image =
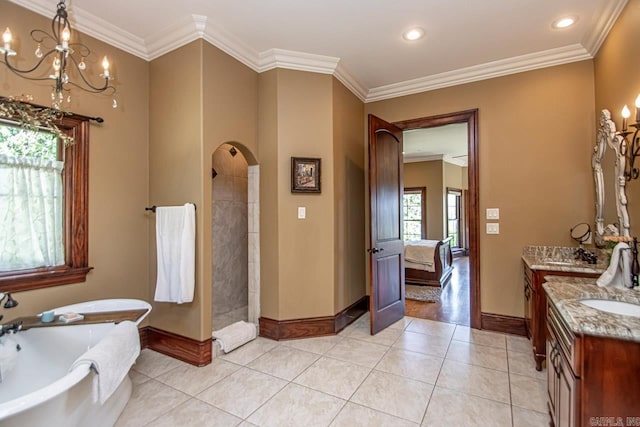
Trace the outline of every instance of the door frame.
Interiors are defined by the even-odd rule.
[[[468,127],[467,141],[468,145],[468,192],[469,196],[468,211],[469,215],[468,222],[469,230],[468,241],[469,247],[470,327],[481,330],[480,270],[480,251],[479,247],[480,227],[479,196],[479,168],[478,145],[478,109],[469,110],[407,120],[392,123],[403,130],[408,130],[434,127],[444,125],[460,123],[467,123]]]

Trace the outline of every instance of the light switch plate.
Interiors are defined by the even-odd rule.
[[[499,208],[487,208],[486,211],[486,219],[491,220],[495,220],[499,219]]]
[[[486,226],[486,233],[489,234],[499,234],[499,223],[487,223]]]
[[[298,207],[298,219],[305,219],[306,217],[306,208],[304,207]]]

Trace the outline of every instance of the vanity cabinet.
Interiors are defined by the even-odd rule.
[[[585,335],[576,336],[568,327],[552,303],[548,303],[547,320],[548,337],[546,345],[548,389],[548,408],[551,419],[551,425],[557,427],[585,427],[595,425],[640,425],[640,388],[638,384],[638,374],[640,370],[640,342]]]
[[[560,276],[590,278],[597,278],[600,274],[570,272],[564,271],[531,269],[527,264],[524,264],[524,294],[525,298],[524,302],[525,322],[527,336],[531,341],[537,370],[541,372],[543,363],[546,357],[546,342],[547,334],[546,330],[547,304],[546,296],[542,285],[546,276]]]

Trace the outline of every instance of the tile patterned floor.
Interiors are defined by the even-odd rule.
[[[365,315],[336,336],[277,342],[259,338],[229,354],[216,359],[209,366],[197,368],[150,350],[144,350],[130,373],[134,384],[133,396],[115,426],[241,426],[332,426],[365,427],[443,426],[547,427],[545,372],[536,372],[529,341],[524,338],[471,329],[464,326],[407,317],[372,338],[368,332],[369,318]]]

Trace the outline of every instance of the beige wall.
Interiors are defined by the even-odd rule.
[[[67,285],[14,294],[20,305],[9,311],[3,310],[6,320],[13,317],[34,314],[46,309],[77,302],[103,298],[147,298],[148,268],[148,220],[143,207],[147,206],[148,176],[148,89],[147,84],[149,72],[148,63],[85,35],[74,32],[73,37],[90,46],[95,56],[95,63],[89,62],[88,70],[93,80],[101,70],[96,68],[105,53],[110,59],[117,89],[118,109],[111,108],[111,97],[86,93],[73,88],[70,111],[90,116],[102,116],[106,121],[102,124],[92,123],[90,130],[89,201],[89,265],[95,268],[88,274],[86,283]],[[32,64],[35,47],[28,32],[34,28],[49,29],[51,20],[3,0],[0,4],[0,28],[10,27],[15,39],[21,66]],[[51,83],[35,83],[15,76],[2,67],[0,74],[0,96],[30,94],[34,96],[34,103],[50,105]]]
[[[261,316],[273,319],[279,319],[279,249],[281,244],[279,237],[278,205],[280,198],[278,191],[279,182],[278,177],[279,168],[284,166],[280,165],[278,153],[278,70],[272,70],[258,75],[258,133],[260,164],[260,287],[260,304]]]
[[[181,205],[188,202],[196,203],[196,285],[193,302],[184,304],[164,303],[153,302],[153,310],[150,316],[151,325],[160,329],[197,339],[205,333],[202,324],[205,281],[203,271],[211,263],[203,258],[203,225],[210,222],[210,210],[203,205],[202,172],[200,165],[202,160],[202,95],[203,91],[202,76],[202,41],[195,41],[151,62],[149,87],[150,137],[149,157],[150,167],[149,203],[161,206]],[[156,270],[155,217],[149,220],[151,242],[149,252],[150,262],[149,300],[153,300],[155,290]],[[212,324],[209,317],[209,329]]]
[[[446,162],[443,162],[444,172],[444,182],[445,192],[447,187],[452,188],[463,190],[464,186],[464,182],[466,181],[466,177],[467,176],[463,177],[463,171],[466,175],[467,171],[467,168],[462,168],[461,166]]]
[[[364,128],[362,119],[364,115],[364,104],[340,83],[337,79],[333,78],[333,132],[334,190],[334,237],[335,289],[333,314],[337,313],[355,302],[365,294],[365,235],[363,226],[364,222],[364,195],[365,191],[364,178]]]
[[[212,276],[211,177],[212,155],[220,144],[231,142],[240,148],[250,162],[254,164],[257,144],[257,74],[248,68],[203,40],[197,40],[151,62],[150,97],[150,202],[157,205],[178,205],[188,202],[196,203],[196,288],[193,302],[188,304],[156,303],[150,321],[152,325],[161,329],[200,340],[211,336]],[[155,245],[152,227],[150,253],[152,257],[148,297],[152,300],[155,287]]]
[[[594,136],[594,82],[592,61],[583,61],[444,89],[367,104],[365,110],[388,121],[395,121],[479,108],[479,186],[480,218],[487,207],[500,207],[500,235],[484,235],[485,219],[480,220],[481,304],[483,312],[523,317],[523,300],[521,252],[525,245],[574,245],[568,234],[571,226],[582,221],[593,221],[593,184],[590,161]]]
[[[640,36],[640,0],[630,0],[600,49],[595,59],[595,102],[597,115],[603,109],[609,109],[618,129],[622,126],[620,112],[625,103],[633,113],[628,123],[634,123],[635,114],[634,102],[640,91],[640,58],[634,53]],[[608,148],[605,155],[606,163],[604,171],[605,176],[606,194],[605,202],[606,208],[605,223],[616,222],[615,200],[613,196],[613,160],[612,151]],[[640,182],[635,180],[627,183],[626,188],[631,229],[631,235],[638,235],[640,223]]]
[[[443,189],[444,169],[442,160],[436,160],[432,161],[404,163],[404,187],[426,187],[427,193],[427,210],[426,214],[427,218],[427,239],[434,240],[439,240],[443,238],[444,222],[444,217],[443,204],[444,196]]]

